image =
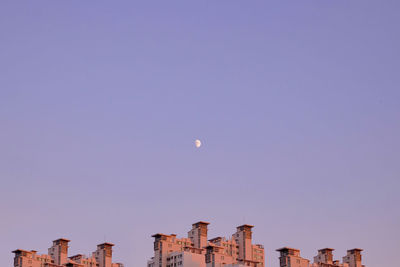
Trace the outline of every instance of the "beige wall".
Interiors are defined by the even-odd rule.
[[[280,252],[280,267],[364,267],[361,263],[361,249],[355,249],[347,251],[347,255],[343,259],[343,263],[340,263],[339,260],[334,260],[333,253],[334,249],[326,248],[318,250],[318,254],[314,258],[314,263],[310,264],[308,260],[300,257],[300,250],[285,247],[277,250]]]
[[[112,248],[113,244],[109,243],[106,243],[98,245],[97,250],[88,258],[81,254],[68,258],[68,244],[69,240],[65,239],[58,239],[53,241],[53,245],[49,248],[48,254],[39,255],[34,251],[28,251],[19,249],[14,251],[15,255],[14,260],[14,267],[55,267],[62,266],[97,267],[123,267],[123,265],[119,263],[112,263]]]
[[[262,245],[252,244],[252,236],[251,225],[244,225],[237,227],[236,233],[232,235],[232,238],[228,240],[221,237],[207,241],[207,228],[209,223],[200,221],[192,225],[192,229],[188,233],[188,238],[178,238],[174,235],[157,234],[153,235],[154,239],[154,256],[147,263],[147,267],[177,267],[169,264],[171,255],[176,255],[176,253],[184,253],[185,257],[191,257],[196,260],[183,261],[184,265],[200,264],[197,259],[201,259],[204,266],[211,267],[218,267],[226,265],[239,265],[243,262],[247,266],[260,267],[264,267],[265,258],[264,253],[264,249]]]
[[[70,240],[62,238],[58,239],[53,241],[53,246],[48,249],[48,253],[52,258],[54,262],[54,264],[58,265],[62,265],[67,263],[68,261],[68,244]]]
[[[192,242],[195,248],[202,248],[207,246],[208,241],[207,236],[208,231],[207,227],[209,223],[200,221],[200,222],[195,223],[192,225],[192,229],[188,232],[188,237]]]
[[[344,258],[343,256],[343,261],[344,263],[348,263],[349,267],[362,267],[362,257],[361,253],[362,249],[353,249],[347,251],[347,254]]]
[[[186,251],[181,251],[183,252],[174,252],[169,254],[167,258],[167,267],[184,267],[182,266],[189,267],[205,267],[205,255],[203,254],[194,253]]]
[[[52,262],[52,258],[48,255],[44,254],[45,255],[39,255],[34,251],[17,250],[13,252],[15,253],[14,261],[14,266],[17,267],[23,267],[27,266],[38,267],[44,267],[46,263],[50,263]]]

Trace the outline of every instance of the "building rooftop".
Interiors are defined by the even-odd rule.
[[[323,249],[321,249],[317,250],[322,252],[323,251],[333,251],[336,249],[330,248],[321,248]]]
[[[353,248],[355,249],[351,249],[347,251],[360,251],[360,252],[364,250],[359,248]]]
[[[191,224],[194,226],[199,224],[208,225],[211,223],[203,221],[198,221],[198,222]]]
[[[17,249],[11,252],[13,253],[24,252],[31,253],[33,252],[21,249]]]
[[[71,258],[82,257],[85,255],[81,254],[76,254],[76,255],[68,257],[68,258],[73,259]]]
[[[287,247],[283,247],[276,250],[276,251],[280,252],[281,251],[289,251],[287,250],[301,251],[298,249]]]
[[[255,226],[247,224],[244,224],[237,227],[238,228],[252,228]]]
[[[153,234],[152,237],[156,237],[167,236],[167,237],[171,235],[168,235],[160,233],[155,233],[157,234]]]
[[[113,243],[105,242],[104,243],[97,245],[100,246],[114,246],[114,244]]]
[[[70,242],[70,240],[65,238],[60,238],[55,240],[52,242],[63,241]]]

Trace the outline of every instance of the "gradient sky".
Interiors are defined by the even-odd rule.
[[[63,237],[71,239],[70,254],[91,252],[104,240],[115,243],[114,260],[124,262],[126,267],[144,266],[153,251],[152,234],[158,232],[185,235],[195,220],[211,221],[209,236],[230,236],[238,225],[245,223],[254,224],[254,241],[265,245],[267,267],[278,267],[278,248],[284,246],[299,248],[303,256],[311,259],[323,247],[336,247],[335,258],[341,259],[349,248],[364,248],[364,262],[368,267],[397,266],[400,247],[400,65],[400,1],[342,1],[310,0],[298,1],[186,1],[27,1],[1,0],[0,8],[0,266],[13,266],[13,249],[35,249],[44,254],[54,238]],[[203,145],[199,150],[193,145],[196,138],[202,139]]]

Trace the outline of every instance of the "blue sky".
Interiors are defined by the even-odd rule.
[[[278,254],[275,249],[284,246],[300,248],[303,256],[311,259],[321,247],[336,247],[335,258],[340,259],[348,248],[360,247],[364,249],[364,263],[368,266],[396,266],[400,235],[399,189],[400,127],[399,53],[400,41],[399,1],[306,1],[1,1],[0,6],[0,222],[0,266],[11,266],[13,248],[34,249],[44,253],[54,239],[62,236],[71,239],[70,253],[88,253],[105,240],[115,243],[114,258],[128,266],[143,266],[152,254],[152,234],[157,232],[186,234],[193,222],[200,220],[211,221],[209,236],[231,235],[241,223],[255,224],[254,239],[266,247],[267,266],[278,267]],[[195,148],[193,141],[198,138],[204,143],[200,149]]]

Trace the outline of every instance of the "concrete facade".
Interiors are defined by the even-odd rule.
[[[280,263],[280,267],[309,267],[309,265],[310,261],[301,257],[300,254],[300,250],[292,248],[286,247],[282,248],[276,250],[280,253],[279,261]]]
[[[201,221],[192,225],[187,237],[179,238],[174,234],[167,235],[159,233],[152,235],[154,239],[154,255],[147,263],[147,267],[265,267],[265,255],[263,245],[252,243],[252,225],[245,224],[237,227],[235,232],[230,238],[220,237],[208,239],[208,227],[209,223]],[[79,254],[68,257],[69,239],[61,238],[54,241],[47,254],[39,254],[34,250],[24,250],[20,249],[14,250],[14,267],[125,267],[120,263],[112,263],[112,248],[114,244],[106,242],[98,245],[96,250],[89,256]],[[281,267],[366,267],[362,263],[362,249],[356,248],[347,251],[341,262],[334,259],[332,248],[324,248],[319,250],[312,263],[307,259],[301,257],[299,249],[284,247],[276,250],[280,253],[279,262]]]
[[[276,250],[281,253],[279,258],[280,262],[280,267],[366,267],[361,264],[361,249],[356,249],[348,250],[346,255],[343,259],[342,263],[338,260],[334,260],[333,255],[334,249],[330,248],[325,248],[318,250],[318,254],[313,259],[314,262],[310,264],[310,261],[301,257],[300,254],[300,250],[286,247]]]
[[[201,221],[196,223],[192,224],[192,228],[188,233],[188,238],[177,238],[175,234],[167,235],[159,233],[152,236],[154,239],[154,256],[147,262],[147,267],[180,267],[181,265],[188,266],[211,267],[219,267],[227,265],[233,267],[247,266],[258,267],[264,267],[265,258],[264,257],[264,249],[262,245],[256,244],[252,244],[252,225],[244,225],[238,226],[236,231],[229,240],[223,237],[218,237],[208,240],[208,222]]]
[[[112,263],[112,247],[115,244],[108,243],[104,243],[97,246],[97,250],[87,257],[82,254],[79,254],[74,256],[68,257],[68,244],[70,240],[63,238],[61,238],[53,241],[53,245],[48,250],[48,254],[37,254],[37,251],[33,250],[29,251],[20,249],[13,251],[15,255],[14,260],[14,267],[123,267],[123,264],[119,263]]]
[[[362,258],[361,251],[363,251],[362,249],[356,248],[347,251],[347,255],[344,257],[343,258],[343,262],[348,264],[349,267],[364,267],[366,266],[362,265]]]

